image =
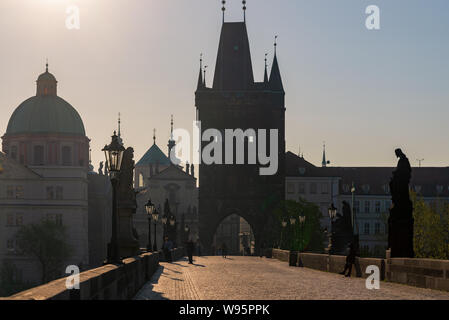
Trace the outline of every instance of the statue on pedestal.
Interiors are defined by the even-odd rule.
[[[346,249],[348,245],[353,239],[353,233],[351,213],[351,209],[349,204],[345,201],[343,201],[342,206],[343,215],[337,213],[337,219],[332,224],[332,241],[331,254],[345,254]]]
[[[398,149],[394,152],[399,159],[397,168],[393,173],[390,183],[390,190],[392,198],[392,205],[390,209],[390,214],[388,222],[389,227],[388,234],[388,246],[391,251],[391,257],[412,258],[414,257],[413,245],[413,227],[414,223],[413,214],[413,206],[410,199],[409,186],[412,170],[408,159],[401,149]]]

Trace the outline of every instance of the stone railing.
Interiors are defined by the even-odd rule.
[[[178,248],[173,249],[169,252],[171,252],[172,261],[177,261],[181,259],[187,255],[186,252],[186,250],[182,247],[180,247]],[[161,256],[160,261],[166,262],[166,259],[164,255],[164,252],[161,250],[160,252],[159,250],[160,258]]]
[[[367,267],[373,265],[378,267],[380,272],[380,279],[384,280],[418,287],[449,291],[449,260],[423,259],[397,258],[390,258],[387,250],[387,259],[369,258],[356,258],[356,264],[353,268],[352,277],[358,277],[367,278],[370,274],[366,273]],[[296,256],[296,263],[294,266],[310,268],[327,272],[338,273],[343,271],[346,260],[346,256],[340,256],[324,254],[306,253],[300,253],[277,249],[273,249],[272,254],[273,258],[286,262],[291,262],[292,258]]]
[[[121,300],[132,299],[145,283],[149,281],[159,265],[159,253],[145,253],[139,256],[122,260],[124,264],[118,265],[107,265],[80,273],[80,289],[67,289],[66,284],[67,278],[62,278],[51,282],[19,293],[4,299],[9,300]]]

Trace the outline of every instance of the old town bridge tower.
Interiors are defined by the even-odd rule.
[[[276,53],[276,43],[270,78],[268,74],[266,59],[265,63],[264,82],[255,82],[254,80],[247,26],[246,21],[229,23],[223,21],[212,88],[207,86],[202,65],[200,67],[196,98],[197,121],[201,121],[201,138],[207,129],[216,129],[222,133],[223,145],[222,152],[223,164],[214,164],[208,165],[203,162],[199,167],[199,205],[200,239],[204,249],[210,253],[214,235],[219,225],[224,219],[233,214],[239,215],[251,225],[256,241],[256,253],[262,246],[266,247],[272,245],[270,236],[274,228],[273,212],[285,197],[285,106],[284,99],[285,95]],[[272,128],[278,131],[277,151],[278,169],[274,175],[260,175],[260,167],[268,167],[259,164],[259,158],[256,164],[248,164],[248,144],[252,138],[245,139],[245,164],[225,165],[226,151],[224,146],[226,129],[250,129],[267,131],[266,154],[269,155],[270,145],[269,133]],[[212,137],[209,142],[202,142],[203,148],[218,137]],[[236,144],[234,140],[234,152]],[[235,161],[235,151],[233,155]]]

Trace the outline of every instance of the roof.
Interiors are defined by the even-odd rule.
[[[49,133],[79,135],[85,136],[85,129],[81,118],[77,111],[67,102],[63,99],[57,96],[48,95],[46,96],[34,96],[28,99],[19,105],[14,112],[11,117],[8,124],[6,135],[21,134],[37,134]]]
[[[163,170],[157,174],[150,177],[150,180],[187,180],[196,181],[196,178],[193,176],[188,174],[178,166],[174,165],[170,165],[170,166]]]
[[[156,144],[153,144],[153,145],[144,155],[137,163],[136,166],[144,166],[152,164],[157,164],[165,166],[166,164],[167,166],[171,165],[171,163],[169,159],[161,150]]]
[[[340,178],[340,193],[350,195],[350,190],[353,183],[354,183],[356,190],[355,194],[364,195],[383,195],[390,194],[389,188],[389,184],[392,174],[396,167],[317,167],[308,162],[303,158],[297,156],[291,152],[287,152],[286,157],[286,177],[335,177]],[[412,176],[410,185],[415,191],[423,196],[430,197],[438,196],[443,197],[449,197],[449,167],[426,167],[418,168],[414,167],[412,170]]]
[[[213,90],[236,91],[252,89],[254,81],[249,41],[247,32],[246,23],[242,22],[235,22],[231,23],[224,23],[222,27],[214,77]]]

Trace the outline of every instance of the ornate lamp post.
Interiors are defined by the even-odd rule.
[[[157,252],[158,251],[157,246],[157,223],[159,216],[159,212],[156,210],[153,211],[152,217],[154,221],[154,237],[153,252]]]
[[[306,219],[306,217],[304,216],[299,216],[299,221],[301,230],[300,243],[302,247],[303,241],[303,227],[305,223]]]
[[[281,238],[279,246],[279,249],[281,249],[283,240],[283,232],[287,225],[287,221],[283,220],[281,223],[282,228],[281,231]]]
[[[331,253],[332,247],[332,236],[333,230],[332,226],[333,222],[336,217],[337,213],[337,207],[336,209],[334,205],[332,202],[329,208],[328,207],[328,212],[330,220],[330,229],[331,231],[329,233],[329,242],[328,246],[329,254]]]
[[[173,243],[176,243],[176,217],[172,215],[171,217],[170,215],[169,221],[171,229],[171,233],[173,236],[173,240],[172,238]]]
[[[189,241],[190,229],[187,224],[184,229],[186,236],[186,241]]]
[[[151,236],[151,222],[153,213],[157,210],[156,209],[154,205],[151,201],[151,199],[150,199],[145,206],[146,211],[148,216],[148,240],[147,251],[150,252],[152,251]]]
[[[297,219],[295,217],[291,217],[290,219],[290,223],[293,229],[293,233],[292,246],[292,251],[294,248],[294,244],[296,240],[296,231],[295,226]]]
[[[110,177],[113,191],[112,218],[112,232],[111,241],[109,244],[107,262],[108,264],[113,263],[120,263],[119,251],[118,242],[118,232],[117,228],[118,222],[118,211],[117,190],[122,162],[125,149],[119,142],[118,137],[115,131],[110,144],[106,146],[101,150],[104,151],[106,160],[109,166]]]
[[[166,214],[164,214],[164,215],[161,219],[161,221],[163,225],[163,237],[165,240],[166,234],[166,227],[168,219]]]

